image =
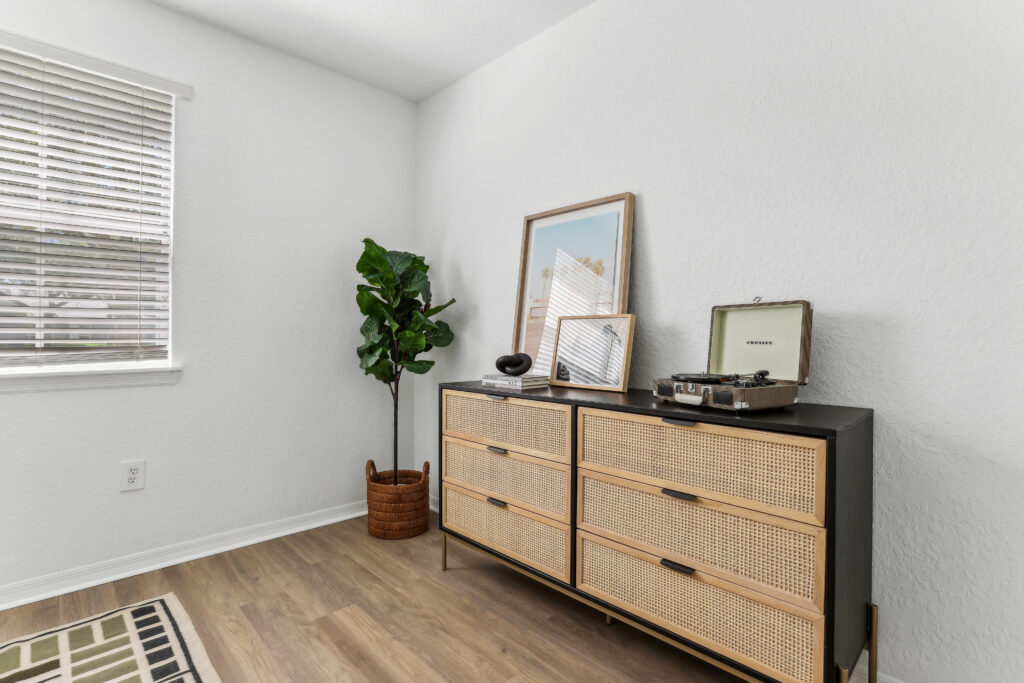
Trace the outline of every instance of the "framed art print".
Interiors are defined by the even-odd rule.
[[[532,215],[525,218],[516,309],[513,353],[528,353],[534,361],[530,374],[549,375],[551,371],[559,317],[624,314],[627,306],[634,199],[633,193],[624,193]]]

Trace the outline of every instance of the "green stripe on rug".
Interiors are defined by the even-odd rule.
[[[126,648],[85,662],[72,667],[71,674],[75,676],[115,663],[128,658],[133,658],[133,651],[131,647]]]
[[[83,678],[78,678],[74,679],[74,683],[102,683],[116,679],[139,669],[139,663],[133,659],[123,663]]]
[[[114,649],[125,646],[130,644],[130,638],[126,636],[86,650],[76,651],[71,656],[71,662],[74,663],[84,660]]]

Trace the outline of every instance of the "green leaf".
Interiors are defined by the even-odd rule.
[[[382,315],[391,329],[392,333],[396,333],[401,326],[398,317],[394,308],[382,302],[379,307],[380,314]]]
[[[415,374],[425,374],[432,368],[435,362],[430,360],[410,360],[403,364],[406,369]]]
[[[425,308],[429,308],[432,299],[431,286],[428,278],[424,283],[420,290],[420,294],[422,299],[424,303]]]
[[[362,346],[357,352],[360,358],[360,368],[364,370],[364,371],[369,369],[380,361],[385,349],[385,347],[378,345],[365,350],[364,351]]]
[[[410,269],[420,271],[425,273],[429,270],[429,266],[426,264],[425,260],[422,256],[418,256],[414,255],[412,264],[410,265]]]
[[[364,341],[369,342],[379,341],[384,336],[385,332],[384,321],[374,317],[367,317],[360,329],[360,333],[363,335]]]
[[[361,313],[371,318],[384,316],[381,310],[383,303],[373,292],[362,290],[357,291],[356,301]]]
[[[423,271],[407,271],[401,278],[401,290],[402,294],[416,295],[421,293],[425,287],[429,292],[429,283],[428,276]]]
[[[446,303],[436,307],[428,309],[424,314],[425,316],[430,317],[444,310],[455,303],[457,301],[453,298]]]
[[[393,286],[394,276],[386,255],[388,253],[371,239],[367,238],[364,241],[364,250],[356,265],[357,270],[371,285],[382,288],[387,291]]]
[[[385,259],[391,271],[395,277],[401,277],[413,264],[416,257],[412,254],[408,252],[389,251],[385,253]]]
[[[382,358],[375,364],[365,370],[365,374],[370,374],[380,381],[385,382],[393,382],[395,376],[393,363],[388,358]]]
[[[399,343],[399,350],[411,357],[424,350],[427,342],[424,333],[410,330],[398,332],[397,336]]]
[[[380,340],[376,340],[374,341],[367,341],[363,344],[356,348],[357,353],[361,358],[366,354],[372,349],[376,347],[380,346]]]
[[[355,262],[355,269],[374,286],[379,284],[373,281],[379,281],[381,274],[391,274],[391,268],[387,260],[387,253],[379,244],[368,238],[362,242],[362,252],[359,256],[359,260]]]
[[[422,332],[428,331],[434,329],[435,325],[433,321],[429,320],[419,309],[412,311],[412,319],[409,324],[409,329]]]
[[[374,287],[367,285],[361,284],[357,284],[357,291],[363,291],[381,294],[383,290],[379,287]]]
[[[401,299],[399,303],[394,307],[396,318],[401,321],[406,321],[410,319],[412,311],[420,309],[420,304],[418,300],[414,298],[410,298],[406,297]]]
[[[427,331],[424,335],[426,343],[434,347],[446,347],[453,341],[454,335],[447,323],[440,321],[434,321],[434,329]]]

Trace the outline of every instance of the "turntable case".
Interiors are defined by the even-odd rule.
[[[809,377],[811,330],[813,312],[809,301],[793,301],[717,306],[712,309],[707,373],[719,374],[750,374],[760,370],[768,370],[770,379],[806,384]]]

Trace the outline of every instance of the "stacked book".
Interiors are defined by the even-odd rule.
[[[482,379],[482,385],[514,389],[527,389],[544,388],[548,386],[548,377],[541,375],[532,375],[514,376],[502,374],[485,374]]]

